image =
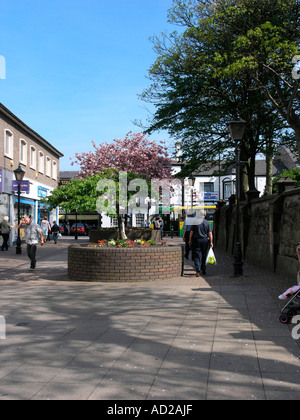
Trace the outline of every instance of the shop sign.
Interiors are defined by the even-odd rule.
[[[200,192],[199,196],[201,201],[218,201],[219,199],[219,193],[217,192]]]
[[[30,185],[29,181],[19,181],[13,180],[12,183],[12,191],[18,192],[18,186],[20,183],[20,191],[23,192],[29,192],[30,190]]]
[[[38,196],[41,197],[45,197],[43,198],[47,197],[47,191],[49,191],[45,188],[39,186],[38,189]]]

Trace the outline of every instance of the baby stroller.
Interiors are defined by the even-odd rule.
[[[298,272],[297,281],[298,285],[290,288],[277,298],[281,300],[285,300],[289,299],[285,306],[282,308],[280,317],[279,318],[280,322],[284,324],[288,324],[294,316],[296,316],[300,310],[300,272]],[[300,262],[300,243],[298,243],[297,250],[298,259]]]
[[[287,298],[291,297],[283,308],[282,308],[280,317],[279,318],[280,322],[284,324],[288,324],[293,317],[300,311],[300,285],[298,286],[299,287],[295,286],[292,288],[288,290],[290,290],[297,287],[299,289],[294,293],[290,292],[292,293],[286,294]],[[284,295],[279,295],[282,296]]]

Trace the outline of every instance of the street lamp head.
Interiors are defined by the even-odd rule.
[[[193,176],[190,176],[188,179],[189,185],[190,187],[194,187],[195,183],[195,179],[197,179]]]
[[[242,140],[247,122],[238,116],[235,120],[230,122],[228,125],[228,127],[232,140],[237,141]]]
[[[25,171],[22,169],[20,163],[18,167],[16,170],[14,170],[15,177],[17,181],[22,181],[25,175]]]

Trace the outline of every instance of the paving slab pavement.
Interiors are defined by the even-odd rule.
[[[292,338],[291,327],[279,323],[278,319],[282,303],[276,297],[291,284],[291,279],[248,264],[244,266],[243,278],[232,278],[232,257],[216,248],[217,266],[208,267],[207,276],[196,278],[191,262],[185,259],[184,276],[165,281],[138,283],[102,284],[67,281],[67,247],[75,239],[65,238],[56,245],[52,242],[37,248],[37,270],[30,271],[24,245],[22,255],[15,255],[15,249],[0,253],[0,316],[4,317],[6,325],[6,339],[0,339],[0,400],[138,400],[142,401],[193,400],[300,400],[300,356],[299,341]],[[179,238],[167,240],[171,244],[181,243]]]

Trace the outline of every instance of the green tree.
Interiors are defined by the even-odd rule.
[[[227,126],[229,119],[234,118],[237,108],[241,116],[248,122],[241,150],[241,160],[248,163],[242,167],[242,174],[246,174],[243,184],[244,190],[254,187],[255,159],[256,154],[261,152],[270,153],[274,150],[273,144],[280,141],[282,130],[291,127],[283,111],[279,113],[274,107],[272,102],[266,95],[266,89],[275,95],[275,84],[264,67],[255,64],[248,53],[245,37],[251,33],[263,33],[259,52],[261,62],[269,63],[274,54],[273,47],[284,63],[279,74],[283,78],[283,69],[293,86],[285,90],[286,97],[293,94],[298,82],[292,78],[291,58],[297,53],[299,44],[294,28],[289,27],[291,15],[295,8],[295,1],[249,0],[217,0],[212,2],[196,0],[183,1],[175,0],[169,12],[169,21],[182,28],[180,32],[175,31],[168,36],[164,34],[153,39],[154,47],[158,57],[148,72],[152,85],[142,93],[142,99],[154,104],[156,111],[147,128],[147,132],[164,129],[183,143],[183,159],[188,161],[186,172],[191,171],[201,163],[215,164],[214,160],[222,158],[228,161],[235,159],[233,154],[234,144],[228,136]],[[284,21],[283,30],[277,32],[277,38],[273,40],[273,35],[269,33],[270,25],[266,25],[269,19],[272,27],[280,21]],[[286,135],[290,143],[296,137],[287,131]],[[274,3],[281,5],[274,9]],[[261,79],[258,85],[257,73]],[[294,18],[296,28],[298,20]]]
[[[288,177],[293,180],[296,181],[295,187],[300,187],[300,168],[291,168],[293,169],[283,171],[282,174],[276,176],[273,180],[273,190],[275,193],[276,189],[276,183],[280,178],[284,177]]]
[[[138,187],[136,191],[129,191],[127,188],[130,182],[137,179],[145,179],[148,191],[150,191],[150,183],[144,175],[137,175],[132,172],[127,172],[126,196],[122,198],[123,191],[121,191],[122,187],[119,182],[119,172],[116,168],[102,170],[100,173],[81,179],[73,179],[68,184],[55,188],[52,192],[50,196],[43,200],[51,209],[60,207],[67,213],[75,212],[82,214],[89,212],[95,212],[97,209],[97,200],[105,193],[111,196],[105,200],[106,214],[112,217],[117,217],[118,221],[119,239],[126,239],[122,226],[122,217],[120,209],[120,204],[124,198],[128,201],[139,189]],[[101,181],[111,180],[116,189],[109,189],[106,183]]]

